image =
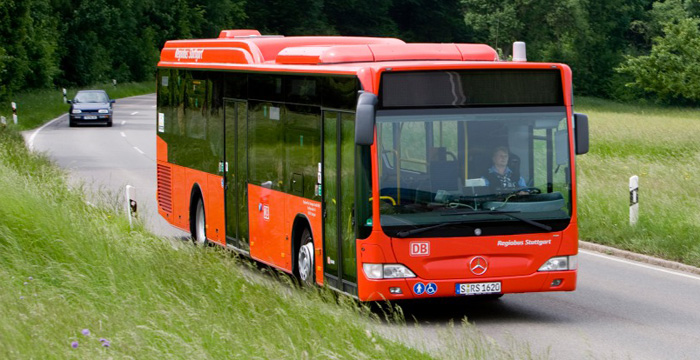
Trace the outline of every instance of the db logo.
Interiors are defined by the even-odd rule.
[[[410,245],[410,255],[413,256],[426,256],[430,255],[430,243],[428,242],[411,242]]]

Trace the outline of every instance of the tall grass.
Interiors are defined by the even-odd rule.
[[[591,143],[590,153],[577,157],[578,173],[579,213],[580,235],[582,239],[695,265],[700,267],[700,140],[700,109],[671,108],[646,105],[640,106],[619,104],[603,100],[583,98],[578,100],[575,111],[589,114]],[[628,182],[631,175],[638,175],[640,180],[639,201],[640,217],[636,226],[629,225],[629,199]]]
[[[270,286],[260,285],[247,277],[235,258],[214,249],[199,249],[154,237],[140,229],[131,232],[127,223],[113,210],[87,205],[81,193],[66,186],[64,173],[50,166],[43,157],[26,154],[21,139],[2,130],[0,157],[0,285],[0,358],[98,358],[113,357],[160,358],[385,358],[394,353],[401,358],[427,357],[396,343],[377,338],[345,307],[332,307],[304,291],[285,291],[284,285]],[[100,337],[110,341],[109,348],[103,346]],[[82,329],[89,329],[91,335],[82,335]],[[76,350],[71,345],[73,341],[79,342]]]
[[[401,312],[390,306],[386,313],[392,321],[379,324],[382,312],[371,313],[347,297],[338,297],[328,291],[303,291],[290,285],[285,277],[260,277],[257,271],[248,271],[245,262],[220,249],[195,247],[185,243],[156,237],[146,232],[140,223],[132,230],[111,200],[106,198],[103,205],[88,204],[80,187],[67,187],[65,174],[41,155],[29,153],[19,135],[10,129],[0,129],[0,289],[0,359],[30,358],[45,359],[64,358],[209,359],[250,358],[273,359],[417,359],[430,358],[422,349],[442,358],[520,358],[533,356],[513,348],[504,349],[485,338],[469,325],[448,328],[432,341],[410,348],[400,342],[399,334],[414,331],[401,324]]]
[[[16,127],[19,130],[25,130],[34,128],[51,119],[55,118],[68,111],[70,105],[63,103],[63,95],[61,89],[45,89],[41,90],[32,90],[15,94],[10,101],[0,103],[0,116],[6,116],[8,124],[12,122],[12,116],[11,101],[17,102],[18,116],[18,123]],[[155,81],[147,81],[138,83],[127,83],[119,84],[115,87],[111,84],[96,84],[87,88],[91,89],[101,89],[106,91],[111,98],[118,98],[151,93],[155,92]],[[71,88],[67,90],[67,97],[70,101],[80,89],[78,88]]]

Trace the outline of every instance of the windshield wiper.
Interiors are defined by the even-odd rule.
[[[396,233],[395,237],[399,238],[403,238],[420,233],[431,230],[447,226],[454,225],[459,225],[469,223],[472,221],[457,221],[455,222],[447,222],[428,226],[409,230],[400,231]]]
[[[488,210],[480,210],[476,211],[444,214],[442,216],[455,215],[479,215],[483,214],[494,215],[504,215],[509,217],[526,223],[544,230],[548,232],[552,231],[551,227],[545,224],[528,219],[513,215],[515,213],[520,213],[520,211],[510,211]]]

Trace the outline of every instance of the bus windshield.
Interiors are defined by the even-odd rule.
[[[568,225],[571,214],[571,197],[570,156],[567,115],[564,106],[546,106],[542,107],[510,107],[380,110],[377,114],[381,227],[390,236],[413,234],[417,237],[443,237],[543,232],[543,229],[562,230]]]

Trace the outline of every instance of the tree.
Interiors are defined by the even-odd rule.
[[[464,42],[469,38],[466,27],[463,21],[460,0],[394,0],[389,12],[390,16],[398,26],[400,37],[404,40],[411,42]]]
[[[9,94],[26,86],[37,87],[46,87],[52,85],[54,77],[58,72],[56,53],[57,40],[55,36],[57,20],[53,16],[49,0],[3,0],[0,4],[0,94]]]
[[[677,21],[667,23],[663,28],[664,35],[654,39],[652,49],[649,55],[633,57],[627,57],[626,62],[616,69],[620,72],[631,75],[634,81],[626,85],[656,95],[660,101],[671,103],[700,103],[700,97],[700,36],[700,18],[685,18]]]
[[[324,8],[330,22],[333,26],[338,34],[349,36],[368,36],[391,37],[399,37],[399,32],[398,27],[394,19],[390,16],[389,11],[392,5],[392,0],[378,0],[371,2],[360,0],[326,0]]]
[[[505,59],[511,52],[512,41],[521,40],[527,43],[529,61],[562,62],[571,66],[574,76],[574,83],[577,93],[608,97],[613,87],[613,68],[623,60],[623,55],[627,50],[627,39],[631,22],[643,15],[644,6],[650,0],[610,0],[605,2],[577,0],[556,0],[545,2],[533,0],[462,0],[465,22],[477,42],[484,42],[496,48]]]

